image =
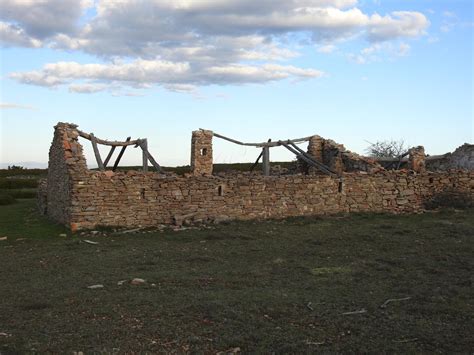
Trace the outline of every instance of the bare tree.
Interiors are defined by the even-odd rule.
[[[406,152],[408,148],[405,144],[404,140],[400,139],[401,140],[392,140],[378,141],[374,143],[368,142],[370,144],[368,148],[366,148],[366,152],[370,157],[377,158],[390,157],[394,158],[398,157]]]

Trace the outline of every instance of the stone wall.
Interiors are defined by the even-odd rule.
[[[157,174],[131,171],[112,174],[91,171],[83,181],[78,181],[72,189],[73,198],[71,212],[71,221],[77,228],[92,228],[97,225],[138,226],[151,226],[159,224],[173,224],[175,220],[186,216],[195,222],[207,222],[218,219],[280,218],[289,216],[310,215],[344,212],[387,212],[398,213],[419,211],[423,209],[423,203],[435,194],[452,189],[470,194],[472,190],[472,174],[461,172],[454,173],[413,175],[391,172],[371,176],[357,173],[345,174],[342,181],[329,177],[318,175],[297,175],[281,177],[270,177],[243,175],[225,178],[214,176],[192,177],[179,177],[161,176]]]
[[[78,141],[78,134],[76,125],[64,123],[58,123],[55,127],[53,142],[50,148],[48,170],[47,185],[40,184],[38,192],[40,200],[39,203],[40,208],[53,220],[62,224],[71,225],[72,219],[71,212],[75,198],[72,194],[78,181],[88,176],[90,172],[87,168],[86,160],[83,154],[82,146]]]
[[[47,214],[53,219],[70,226],[72,230],[101,226],[119,226],[130,227],[180,223],[184,218],[194,222],[206,222],[228,219],[281,218],[290,216],[313,215],[343,212],[380,212],[401,213],[422,211],[424,203],[438,194],[452,191],[474,197],[474,173],[465,171],[455,171],[439,173],[426,172],[421,174],[392,171],[383,171],[373,174],[362,172],[343,174],[341,179],[320,175],[306,175],[268,176],[245,174],[218,176],[197,174],[184,177],[134,171],[123,172],[91,171],[87,169],[74,126],[57,125],[52,147],[53,154],[50,163],[51,172],[48,177],[47,200]]]
[[[372,173],[383,170],[383,167],[373,159],[361,156],[348,150],[341,144],[339,144],[332,140],[323,138],[316,135],[310,138],[307,152],[315,158],[319,162],[325,165],[339,175],[345,172],[358,172],[362,171]],[[320,173],[320,170],[314,167],[310,167],[303,161],[299,159],[298,164],[300,168],[299,170],[304,173],[315,174]]]
[[[433,157],[429,157],[426,161],[426,166],[428,170],[435,171],[441,170],[440,171],[452,169],[464,169],[474,171],[474,144],[467,144],[467,143],[457,148],[454,152],[445,154],[441,156]]]

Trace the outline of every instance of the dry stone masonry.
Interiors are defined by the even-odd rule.
[[[212,145],[213,131],[205,130],[192,131],[191,154],[191,170],[192,174],[197,175],[201,175],[205,174],[210,175],[212,174],[213,166],[213,156]]]
[[[450,169],[459,169],[474,170],[474,145],[467,143],[457,148],[454,152],[445,154],[440,156],[427,157],[426,166],[428,170],[435,171],[444,171]]]
[[[317,160],[333,162],[331,166],[341,172],[340,176],[329,176],[310,171],[306,174],[275,176],[266,176],[248,173],[212,175],[212,131],[195,131],[192,136],[191,173],[184,176],[138,171],[93,171],[88,169],[78,137],[77,126],[72,124],[58,123],[55,127],[54,136],[49,155],[49,166],[47,182],[40,185],[39,200],[40,209],[53,220],[66,225],[73,231],[105,226],[142,227],[181,223],[185,220],[195,223],[205,223],[230,219],[239,220],[325,214],[344,212],[373,212],[412,213],[422,211],[426,203],[438,195],[448,193],[461,194],[472,199],[474,195],[474,172],[466,170],[455,170],[440,172],[426,171],[420,161],[424,156],[419,149],[412,162],[413,170],[397,171],[387,171],[366,158],[352,155],[339,146],[334,154],[334,144],[315,135],[309,142],[309,152]],[[365,168],[355,172],[356,162]]]

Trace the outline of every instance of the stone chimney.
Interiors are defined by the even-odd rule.
[[[198,130],[192,132],[191,153],[191,173],[194,175],[208,175],[212,174],[213,168],[213,157],[212,144],[213,132],[209,130]]]
[[[307,150],[308,154],[312,156],[315,160],[321,163],[323,163],[323,158],[324,140],[323,138],[317,135],[315,135],[311,137],[309,141]],[[307,167],[307,173],[312,174],[317,173],[318,169],[312,166],[308,166],[310,167]]]
[[[309,154],[317,161],[321,163],[323,163],[323,148],[324,142],[323,138],[317,135],[315,135],[310,138],[308,146],[308,154]]]
[[[409,150],[409,158],[408,165],[409,169],[410,169],[416,172],[423,172],[426,170],[425,161],[426,156],[425,155],[425,151],[423,146],[417,146],[419,147],[414,147]]]

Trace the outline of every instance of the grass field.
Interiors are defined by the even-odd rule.
[[[314,352],[415,352],[472,353],[474,349],[474,289],[474,210],[454,211],[405,216],[360,215],[318,218],[296,218],[283,221],[235,222],[210,228],[130,234],[82,235],[72,236],[62,227],[47,222],[36,213],[34,200],[20,200],[11,206],[0,206],[0,237],[8,237],[0,242],[0,353],[96,351],[119,352],[142,351],[193,351],[211,353],[239,348],[243,352],[287,353]],[[128,281],[134,278],[146,279],[146,283],[134,286]],[[94,284],[103,284],[103,289],[88,289]],[[380,307],[390,299],[405,299],[386,303],[386,307]],[[89,244],[84,239],[100,244]]]

